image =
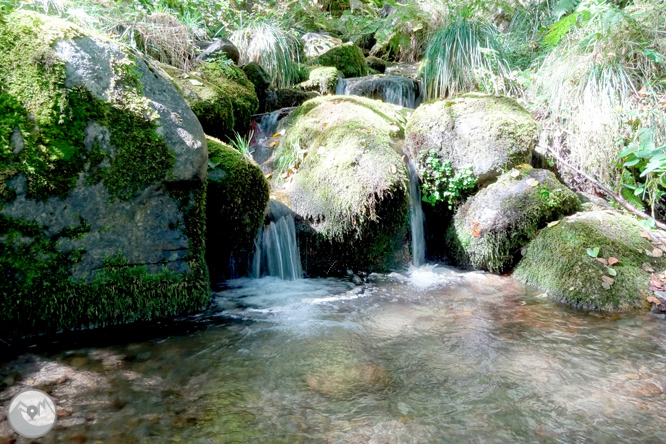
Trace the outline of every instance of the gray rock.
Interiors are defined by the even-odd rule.
[[[239,50],[230,40],[223,38],[216,40],[206,47],[204,51],[197,57],[197,60],[204,61],[218,54],[223,54],[237,65],[239,64],[240,56]]]
[[[13,148],[12,153],[18,155],[23,149],[25,145],[21,132],[19,128],[15,128],[12,134],[10,139],[10,143]]]

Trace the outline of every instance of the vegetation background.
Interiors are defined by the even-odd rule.
[[[199,43],[222,37],[231,39],[241,52],[241,65],[256,60],[267,70],[275,87],[289,87],[298,81],[305,58],[300,37],[307,32],[317,32],[355,43],[367,53],[391,63],[418,62],[426,99],[448,98],[471,90],[514,96],[535,115],[541,126],[539,152],[542,163],[559,172],[570,187],[584,189],[591,186],[563,162],[597,179],[658,220],[666,216],[666,0],[304,0],[279,1],[141,0],[38,0],[24,1],[0,0],[0,15],[16,8],[31,9],[61,17],[108,35],[160,61],[187,70],[194,68]]]

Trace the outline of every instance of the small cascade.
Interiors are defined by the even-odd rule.
[[[406,77],[391,75],[375,75],[373,76],[345,79],[339,79],[336,89],[336,95],[356,95],[381,100],[385,102],[409,108],[415,108],[417,105],[418,97],[417,93],[418,85],[413,79]]]
[[[270,223],[261,229],[255,240],[255,253],[252,265],[252,277],[259,278],[265,276],[271,276],[278,277],[284,280],[294,280],[302,278],[303,274],[298,246],[296,238],[294,219],[288,207],[271,199],[269,206],[269,212],[268,216]]]
[[[423,212],[419,177],[415,167],[411,159],[409,159],[408,164],[410,191],[410,216],[412,239],[412,259],[414,267],[419,267],[425,264],[425,252],[426,248],[425,241],[425,231],[424,227],[425,217]]]
[[[258,142],[262,141],[270,137],[276,133],[279,119],[281,111],[278,110],[273,112],[261,115],[256,117],[257,130],[257,134],[255,134],[255,137]]]

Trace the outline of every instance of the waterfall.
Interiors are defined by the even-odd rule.
[[[415,267],[421,266],[425,264],[425,234],[424,225],[425,219],[422,204],[419,177],[415,167],[411,159],[408,159],[408,164],[410,191],[410,216],[412,239],[412,260]]]
[[[280,110],[276,111],[262,115],[260,119],[257,122],[258,134],[256,134],[257,141],[262,141],[273,136],[277,130],[279,117],[280,117]]]
[[[256,278],[264,276],[274,276],[286,280],[294,280],[302,278],[303,274],[298,246],[296,238],[294,219],[288,208],[272,199],[269,204],[269,215],[270,223],[261,229],[255,240],[255,253],[252,265],[252,275]]]
[[[418,85],[410,78],[400,76],[388,75],[377,75],[364,77],[345,79],[340,78],[336,88],[336,95],[356,95],[381,100],[385,102],[409,108],[415,108],[417,103],[417,93]]]

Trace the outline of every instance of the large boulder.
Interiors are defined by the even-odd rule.
[[[64,21],[31,12],[16,11],[0,24],[0,337],[105,325],[175,315],[203,308],[209,299],[208,273],[204,258],[204,208],[207,151],[204,133],[195,115],[172,84],[128,49]]]
[[[285,202],[297,215],[297,228],[304,269],[309,275],[321,275],[348,269],[385,269],[409,258],[404,255],[408,228],[408,199],[406,166],[393,147],[403,135],[404,115],[398,107],[359,97],[327,96],[310,100],[295,111],[291,118],[293,125],[285,135],[276,152],[276,164],[283,178],[286,170]]]
[[[427,157],[433,150],[443,162],[448,162],[455,173],[464,168],[471,167],[479,185],[492,181],[506,170],[529,161],[536,141],[537,127],[534,117],[513,99],[506,97],[475,94],[469,94],[454,100],[440,100],[422,105],[412,115],[406,129],[406,145],[421,170],[428,168]]]
[[[308,71],[308,79],[296,85],[296,88],[305,91],[310,91],[317,92],[323,95],[328,94],[334,94],[341,74],[336,67],[316,67]]]
[[[619,311],[649,306],[645,298],[650,295],[649,286],[652,272],[662,272],[666,266],[666,259],[658,252],[653,254],[654,246],[640,235],[644,230],[635,218],[610,211],[592,211],[573,215],[553,226],[545,228],[528,246],[524,257],[515,269],[514,277],[520,281],[544,290],[555,299],[578,308],[607,311]]]
[[[514,170],[503,175],[493,184],[483,189],[458,209],[449,228],[447,235],[453,256],[461,266],[498,272],[508,269],[514,265],[522,247],[535,237],[537,232],[549,222],[573,213],[580,204],[578,197],[558,181],[551,171],[528,168],[521,170]]]
[[[202,62],[197,66],[197,71],[186,73],[176,68],[161,64],[160,68],[167,73],[174,84],[180,89],[188,104],[199,120],[205,131],[209,135],[223,140],[227,140],[234,137],[236,133],[244,134],[249,126],[252,115],[257,111],[259,104],[253,85],[241,69],[221,63],[212,63]]]
[[[317,65],[325,67],[335,67],[346,77],[360,77],[368,74],[368,67],[362,50],[357,46],[352,43],[347,43],[332,48],[320,55],[310,60],[310,65]]]
[[[240,54],[238,48],[229,39],[221,38],[212,42],[206,46],[202,53],[197,56],[197,60],[202,61],[207,61],[223,55],[227,58],[231,60],[237,65],[238,65],[240,58]]]
[[[253,85],[259,102],[258,112],[262,113],[266,111],[266,102],[271,83],[271,77],[261,65],[257,62],[250,62],[242,68],[248,79]]]
[[[206,215],[207,259],[212,271],[219,273],[227,273],[232,267],[238,276],[244,273],[250,257],[254,251],[254,240],[264,221],[265,212],[269,199],[269,185],[263,173],[253,160],[230,146],[208,136],[208,188],[206,202]]]

